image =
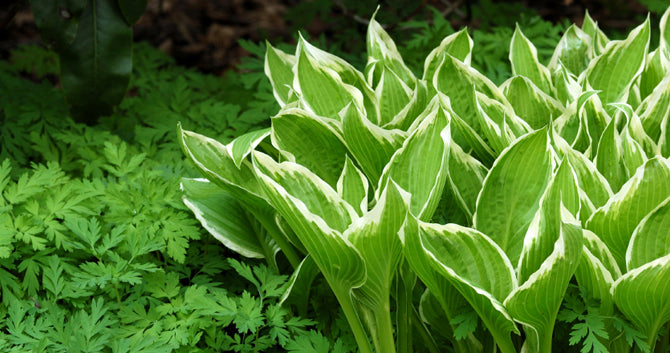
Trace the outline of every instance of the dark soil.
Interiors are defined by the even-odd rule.
[[[239,39],[261,41],[266,39],[290,41],[297,25],[287,20],[287,13],[301,1],[295,0],[149,0],[146,11],[134,28],[135,39],[148,42],[175,58],[179,64],[217,74],[234,67],[247,52],[237,43]],[[547,20],[556,21],[566,18],[581,25],[586,8],[603,28],[625,30],[638,23],[640,15],[646,13],[646,9],[635,1],[621,0],[524,0],[525,5],[533,9]],[[11,49],[20,44],[40,43],[39,33],[34,23],[28,1],[0,0],[0,59],[5,59]],[[455,28],[466,25],[477,29],[479,20],[471,16],[471,8],[478,6],[478,0],[422,0],[420,9],[429,5],[435,7],[450,18]],[[305,29],[310,34],[328,33],[336,23],[348,23],[357,24],[363,37],[365,26],[359,24],[367,16],[357,16],[343,6],[341,1],[334,1],[328,16],[314,16]],[[407,19],[421,19],[413,17]]]

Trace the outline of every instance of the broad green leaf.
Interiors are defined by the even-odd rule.
[[[402,255],[402,244],[398,235],[405,224],[405,220],[408,215],[410,195],[398,187],[392,180],[383,192],[374,208],[367,213],[345,231],[344,237],[348,239],[360,253],[365,260],[365,264],[367,276],[364,284],[359,288],[355,290],[354,294],[361,303],[373,311],[375,315],[379,315],[379,311],[388,310],[390,296],[391,284]]]
[[[592,42],[591,37],[578,27],[573,24],[565,31],[555,49],[552,57],[548,66],[549,70],[556,70],[560,67],[564,67],[568,72],[574,75],[579,75],[585,70],[593,56],[591,49]]]
[[[579,263],[582,253],[582,229],[577,224],[560,222],[560,234],[554,245],[553,250],[536,272],[532,273],[528,279],[511,293],[504,301],[504,306],[515,320],[526,325],[527,339],[524,345],[530,347],[528,351],[543,352],[551,350],[552,335],[557,313],[568,285]],[[537,350],[531,349],[537,346]]]
[[[659,51],[664,54],[667,59],[670,59],[670,8],[665,11],[661,18],[659,25],[660,29],[660,38]]]
[[[294,76],[293,69],[297,61],[295,57],[276,48],[266,41],[266,50],[264,71],[270,82],[273,88],[273,94],[279,105],[283,107],[291,101],[291,96],[293,88]]]
[[[628,272],[614,282],[612,291],[615,302],[620,311],[639,328],[647,338],[647,342],[653,351],[656,338],[660,328],[670,320],[670,253],[651,262],[647,263]]]
[[[341,234],[354,221],[358,218],[354,209],[337,195],[336,191],[306,168],[291,162],[276,163],[268,156],[255,151],[252,156],[253,165],[260,182],[270,202],[291,227],[319,268],[344,310],[345,314],[355,336],[358,345],[362,352],[372,352],[369,343],[365,337],[361,322],[354,308],[351,294],[353,289],[362,285],[366,279],[365,261],[351,243]]]
[[[609,40],[605,34],[599,28],[597,24],[590,16],[587,9],[584,18],[582,28],[583,32],[587,34],[591,39],[593,55],[597,56],[604,52],[607,44]]]
[[[410,95],[410,100],[401,111],[396,114],[392,121],[382,126],[385,129],[398,129],[406,132],[408,129],[414,122],[425,110],[429,103],[428,90],[426,82],[422,80],[417,80],[416,86]]]
[[[580,262],[575,272],[575,277],[579,285],[580,289],[584,290],[592,298],[599,300],[600,306],[600,312],[604,315],[612,315],[614,304],[611,293],[611,289],[614,282],[621,274],[615,261],[604,243],[594,234],[588,230],[584,230],[583,234],[584,245]],[[603,254],[607,254],[605,259],[603,259]],[[611,271],[615,271],[614,275]]]
[[[516,288],[516,278],[511,264],[500,247],[487,236],[473,229],[453,224],[444,225],[420,223],[420,232],[408,232],[404,237],[405,255],[413,269],[424,283],[433,283],[437,280],[432,277],[436,274],[447,280],[468,302],[475,310],[494,337],[502,352],[509,352],[512,347],[510,333],[518,331],[512,319],[501,304],[501,300]],[[429,286],[439,299],[442,294]]]
[[[307,255],[302,261],[288,280],[286,289],[279,301],[279,305],[283,306],[292,305],[296,306],[300,315],[307,315],[308,306],[310,302],[309,298],[314,279],[320,274],[319,269],[311,256]]]
[[[498,87],[488,78],[473,68],[454,57],[447,54],[439,65],[431,82],[436,89],[445,94],[452,100],[454,105],[461,104],[470,104],[468,96],[472,86],[474,86],[476,91],[483,93],[490,98],[503,102],[508,102]],[[473,109],[463,105],[463,107],[454,108],[455,112],[472,110]],[[469,90],[464,93],[460,91],[465,89]]]
[[[300,53],[304,53],[312,59],[313,64],[324,70],[336,75],[350,94],[356,99],[356,104],[360,105],[360,109],[364,109],[369,121],[378,122],[378,104],[375,99],[374,92],[367,83],[363,74],[346,61],[339,57],[317,48],[309,43],[300,34],[296,55],[299,59]],[[332,99],[333,97],[326,95],[313,98],[328,101],[322,97],[328,97]],[[293,87],[300,92],[299,87],[294,80]],[[310,76],[304,77],[309,80]],[[345,105],[350,103],[348,100]]]
[[[347,155],[340,177],[337,182],[336,189],[339,195],[352,206],[353,206],[360,217],[368,210],[368,181],[364,174],[357,168]]]
[[[637,171],[608,202],[594,213],[586,224],[586,228],[594,232],[608,247],[621,269],[625,269],[625,253],[634,230],[642,219],[670,195],[670,183],[666,182],[670,179],[670,165],[667,160],[659,157],[654,157],[641,166]]]
[[[608,182],[597,169],[595,165],[587,158],[583,154],[576,151],[569,146],[565,140],[554,134],[552,137],[555,149],[562,158],[567,160],[575,175],[579,187],[580,195],[580,219],[584,221],[599,207],[605,204],[613,194]]]
[[[476,229],[490,236],[505,252],[512,263],[518,263],[523,243],[523,238],[533,218],[539,207],[539,202],[553,174],[552,153],[545,128],[521,137],[500,155],[487,175],[477,201],[477,205],[473,221]]]
[[[600,98],[597,94],[597,91],[587,91],[578,98],[578,112],[582,129],[586,131],[589,138],[589,151],[595,153],[601,137],[611,119],[603,107]]]
[[[339,132],[318,117],[304,110],[296,108],[290,108],[281,112],[276,116],[272,118],[272,141],[279,151],[286,155],[290,160],[308,168],[331,186],[335,186],[340,175],[347,153],[347,149]]]
[[[666,255],[670,254],[670,231],[670,198],[667,198],[657,207],[642,219],[632,234],[626,253],[626,261],[627,269],[630,271],[643,265]]]
[[[303,243],[307,247],[298,229],[294,227],[296,218],[288,219],[289,209],[293,212],[301,210],[309,213],[303,217],[318,217],[320,221],[308,219],[310,225],[313,221],[315,226],[323,227],[323,232],[343,232],[348,228],[352,221],[358,218],[355,209],[339,196],[333,187],[328,184],[307,168],[301,165],[291,162],[277,163],[268,156],[260,152],[253,152],[254,170],[261,180],[259,180],[263,190],[273,192],[267,195],[270,202],[292,227]],[[279,206],[284,207],[280,211]]]
[[[453,287],[449,285],[451,292],[440,292],[438,297],[430,290],[426,289],[420,299],[419,310],[422,320],[430,325],[439,334],[443,337],[451,341],[456,352],[471,353],[482,352],[483,348],[482,344],[471,333],[465,339],[459,339],[454,335],[455,328],[453,328],[451,323],[456,317],[469,314],[469,310],[473,310],[466,300]],[[450,319],[445,313],[442,302],[448,300],[448,311],[453,319]]]
[[[228,192],[237,199],[244,202],[250,202],[256,205],[268,205],[263,199],[261,190],[250,164],[246,161],[242,161],[239,168],[236,166],[228,147],[215,140],[193,132],[184,130],[178,125],[178,134],[183,151],[195,164],[198,169],[210,180],[214,182]]]
[[[266,128],[264,129],[256,130],[242,135],[236,138],[227,145],[226,148],[230,153],[237,168],[241,168],[242,161],[268,136],[270,135],[270,128]]]
[[[511,40],[509,58],[511,65],[513,75],[519,76],[523,76],[534,84],[547,95],[551,94],[551,79],[549,71],[545,66],[540,63],[537,57],[537,51],[534,45],[525,37],[517,24]]]
[[[215,140],[193,132],[182,130],[181,125],[178,125],[178,131],[179,141],[186,156],[192,160],[201,173],[224,190],[228,194],[233,197],[262,224],[294,267],[298,265],[299,261],[294,249],[288,242],[285,235],[279,228],[275,220],[276,212],[268,203],[251,164],[247,160],[241,162],[240,169],[236,166],[231,153],[227,147]]]
[[[333,119],[337,119],[339,112],[345,107],[352,102],[361,109],[364,107],[363,96],[360,91],[350,84],[346,84],[334,69],[316,60],[310,56],[305,48],[308,44],[302,39],[298,47],[297,59],[297,63],[295,67],[295,76],[293,86],[296,90],[302,102],[312,111],[317,115]]]
[[[432,50],[425,59],[423,79],[429,82],[433,82],[433,79],[439,67],[446,56],[450,56],[464,63],[465,65],[470,66],[471,57],[471,53],[473,46],[473,42],[468,33],[467,29],[465,28],[444,38],[438,47]]]
[[[529,125],[534,129],[538,129],[547,125],[551,119],[555,119],[562,114],[563,108],[561,104],[553,98],[543,92],[527,78],[523,76],[515,76],[503,84],[503,92],[514,109],[515,113]]]
[[[626,173],[625,180],[629,179],[635,172],[647,159],[642,143],[650,144],[651,156],[655,155],[655,144],[648,137],[641,127],[641,123],[639,118],[634,112],[630,105],[623,103],[612,103],[611,105],[615,107],[623,117],[615,119],[618,121],[625,121],[626,123],[622,130],[621,136],[621,146],[623,163]],[[636,138],[632,137],[634,133]]]
[[[468,224],[472,224],[472,218],[475,211],[477,198],[482,188],[483,181],[489,170],[479,162],[479,161],[463,151],[460,147],[452,141],[450,144],[450,149],[448,167],[448,178],[449,186],[453,195],[459,206],[466,216]]]
[[[513,140],[533,130],[527,123],[516,114],[511,106],[502,103],[483,94],[477,91],[476,95],[478,107],[494,123],[500,128],[501,135],[504,134],[508,134]],[[499,153],[500,151],[495,151]]]
[[[375,91],[380,108],[380,118],[379,125],[383,126],[391,122],[410,102],[413,91],[409,86],[405,84],[399,75],[388,67],[384,66],[381,71],[381,75],[379,83]]]
[[[376,200],[390,181],[394,181],[403,189],[412,195],[410,209],[413,215],[422,220],[430,220],[440,200],[447,177],[446,173],[449,153],[449,144],[451,139],[449,124],[450,117],[443,109],[437,109],[425,118],[406,140],[401,148],[396,151],[382,173],[376,193]]]
[[[482,130],[489,127],[481,127],[482,123],[486,124],[487,122],[484,117],[480,116],[480,111],[476,105],[475,94],[474,87],[470,87],[472,102],[475,106],[474,116],[470,118],[478,127],[480,132],[478,132],[466,121],[453,111],[449,97],[438,91],[435,99],[440,102],[440,108],[451,116],[452,128],[452,138],[455,143],[460,145],[471,153],[485,165],[488,166],[492,165],[496,157],[496,153],[492,147],[485,141],[482,135],[487,136]],[[501,137],[502,141],[498,141],[498,144],[504,144],[506,139]]]
[[[604,103],[621,102],[625,102],[627,98],[629,89],[636,77],[642,72],[649,45],[650,27],[648,18],[645,23],[630,32],[626,40],[613,42],[608,45],[603,53],[592,61],[586,71],[586,78],[588,82],[594,89],[602,91],[599,95]]]
[[[670,60],[662,53],[659,48],[648,55],[646,61],[644,69],[641,74],[639,87],[640,91],[640,96],[642,100],[645,100],[664,79],[670,71]]]
[[[93,122],[98,116],[111,114],[112,108],[120,102],[124,97],[129,84],[132,71],[132,28],[127,25],[116,0],[89,1],[79,19],[75,36],[71,43],[59,51],[62,87],[67,101],[76,117],[82,121]]]
[[[32,12],[35,20],[35,24],[40,28],[40,35],[45,44],[52,46],[57,50],[63,49],[70,45],[74,39],[76,34],[80,18],[86,7],[91,5],[89,1],[85,0],[32,0],[30,3]]]
[[[599,171],[607,180],[612,190],[618,191],[626,180],[626,171],[623,163],[622,156],[623,155],[621,138],[616,129],[616,123],[613,118],[609,123],[604,131],[598,144],[596,156],[594,162]]]
[[[561,230],[561,221],[572,217],[577,214],[579,207],[579,198],[576,178],[567,160],[564,158],[554,174],[545,192],[540,201],[540,206],[529,226],[524,238],[520,259],[517,269],[519,283],[525,282],[533,273],[537,271],[554,250],[555,243],[559,238]]]
[[[552,82],[554,83],[553,88],[554,89],[553,96],[562,104],[566,106],[575,101],[582,92],[581,87],[577,81],[576,77],[569,73],[567,69],[559,62],[556,69],[552,73]]]
[[[181,183],[182,197],[185,204],[193,213],[207,231],[228,248],[246,257],[257,258],[265,258],[272,262],[276,251],[279,250],[269,237],[258,231],[258,227],[253,227],[254,220],[250,219],[240,204],[231,196],[218,186],[205,179],[196,179],[184,178]]]
[[[384,72],[388,68],[396,74],[401,82],[413,89],[415,84],[416,78],[410,69],[405,64],[395,44],[389,35],[375,19],[376,12],[370,21],[367,29],[366,44],[368,58],[368,62],[374,61],[382,64],[375,67],[379,68],[383,68]],[[380,74],[377,70],[373,73],[368,73],[368,82],[375,88],[381,80]]]
[[[372,123],[353,105],[349,105],[344,110],[342,116],[342,128],[346,145],[353,156],[373,185],[377,185],[382,173],[383,169],[390,160],[393,155],[402,145],[406,137],[405,132],[398,130],[386,130]]]
[[[645,132],[653,141],[660,142],[662,134],[662,127],[670,117],[670,75],[666,75],[662,81],[658,84],[650,95],[640,104],[636,110]]]

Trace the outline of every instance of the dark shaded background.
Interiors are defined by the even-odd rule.
[[[145,13],[134,28],[135,40],[148,42],[175,58],[180,65],[195,67],[204,72],[219,74],[237,65],[242,57],[250,54],[239,45],[238,40],[243,39],[259,42],[268,39],[274,43],[279,41],[294,42],[296,31],[303,29],[310,35],[317,37],[323,35],[328,39],[344,29],[357,31],[363,41],[366,28],[366,20],[373,14],[378,2],[381,7],[377,20],[391,29],[400,22],[412,20],[431,20],[431,13],[427,7],[433,7],[442,13],[456,29],[466,25],[476,30],[485,22],[514,23],[513,14],[486,14],[486,7],[491,3],[521,3],[547,20],[554,22],[565,20],[581,24],[586,8],[602,28],[611,31],[625,31],[642,21],[648,10],[637,1],[615,0],[542,0],[508,1],[474,0],[373,1],[363,0],[348,1],[342,0],[331,1],[317,0],[308,1],[286,0],[149,0]],[[10,50],[20,44],[40,43],[39,33],[34,23],[28,0],[16,1],[0,0],[0,59],[7,59]],[[488,16],[504,16],[508,18],[489,18]]]

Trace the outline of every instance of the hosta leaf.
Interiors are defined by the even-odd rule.
[[[478,107],[488,118],[500,128],[501,134],[508,134],[513,140],[533,130],[527,123],[516,114],[511,106],[502,103],[483,94],[477,91],[476,95]]]
[[[618,191],[626,180],[626,171],[622,159],[623,152],[621,138],[616,130],[616,124],[613,118],[605,129],[598,144],[596,156],[594,161],[598,169],[607,180],[613,191]]]
[[[634,231],[631,237],[626,254],[626,264],[629,271],[666,255],[670,254],[670,231],[670,198],[667,198],[657,207],[642,219]]]
[[[493,99],[497,100],[501,102],[507,102],[499,88],[488,78],[473,68],[450,55],[445,55],[437,69],[435,74],[431,82],[437,90],[447,95],[454,102],[453,105],[464,104],[469,104],[468,96],[472,86],[478,91]],[[454,108],[455,112],[472,110],[473,109],[464,105],[463,107]],[[468,89],[464,94],[463,89]],[[468,117],[461,117],[465,119]]]
[[[259,152],[254,152],[252,157],[255,170],[270,202],[291,227],[319,268],[336,294],[348,293],[351,289],[360,286],[365,280],[365,266],[360,254],[342,234],[357,216],[353,208],[338,196],[332,188],[307,169],[292,162],[277,163],[267,156]]]
[[[298,230],[294,227],[295,219],[290,219],[286,216],[291,212],[304,209],[312,216],[318,217],[320,221],[309,219],[310,223],[314,223],[326,231],[344,232],[354,219],[358,218],[355,209],[339,196],[333,188],[304,166],[291,162],[277,163],[268,156],[259,152],[253,152],[254,169],[261,180],[263,190],[273,192],[268,197],[275,208],[288,222],[295,231],[305,246],[303,237],[301,237]],[[280,204],[284,209],[278,209]],[[290,204],[285,204],[290,200]]]
[[[468,224],[472,223],[472,217],[475,211],[477,198],[482,188],[484,178],[489,170],[476,159],[463,151],[460,147],[452,141],[450,144],[450,149],[448,167],[448,180],[451,191],[459,206],[463,211],[467,218]]]
[[[607,114],[597,93],[597,91],[587,91],[578,98],[578,113],[580,120],[581,129],[585,131],[589,139],[589,146],[588,150],[594,153],[599,143],[601,137],[611,119],[611,117]]]
[[[446,173],[450,139],[449,116],[441,109],[437,109],[426,117],[405,141],[402,147],[394,154],[384,170],[380,179],[376,194],[376,200],[392,178],[402,189],[408,191],[412,196],[410,208],[413,215],[422,220],[430,220],[440,200],[447,177]]]
[[[336,188],[339,195],[346,201],[355,208],[359,216],[362,216],[368,209],[368,181],[364,174],[357,168],[347,155],[342,173],[337,182]]]
[[[414,90],[411,92],[409,101],[401,111],[396,114],[392,121],[382,126],[385,129],[398,129],[406,132],[411,125],[412,125],[415,120],[426,108],[429,102],[428,89],[425,81],[421,80],[417,80]]]
[[[359,105],[361,109],[364,109],[369,121],[378,122],[378,108],[375,100],[374,93],[367,83],[363,74],[346,61],[339,57],[317,48],[309,43],[300,35],[296,55],[299,59],[300,53],[304,53],[312,59],[312,63],[322,69],[336,75],[350,94],[355,98],[355,103]],[[318,97],[316,90],[314,100],[328,101],[334,98],[326,95]],[[296,82],[294,79],[294,88],[298,89]],[[318,102],[327,105],[327,102]],[[350,102],[348,100],[342,107]],[[304,77],[309,80],[310,76]]]
[[[566,106],[575,101],[582,92],[582,88],[577,81],[576,77],[570,74],[560,61],[557,68],[552,73],[552,78],[554,91],[553,95],[560,103]]]
[[[670,59],[670,8],[665,11],[661,18],[659,25],[660,29],[660,40],[659,51],[664,54],[666,58]]]
[[[587,11],[586,11],[582,27],[582,29],[591,39],[593,55],[597,56],[604,52],[606,46],[609,40],[605,34],[599,28],[596,22],[592,19]]]
[[[545,66],[540,63],[537,57],[537,51],[535,47],[523,34],[517,24],[511,40],[509,58],[511,65],[513,75],[523,76],[534,84],[547,95],[551,94],[551,79],[549,71]]]
[[[500,247],[485,235],[473,229],[453,224],[444,225],[421,223],[419,232],[408,232],[404,237],[405,254],[411,266],[422,281],[435,282],[433,278],[424,278],[435,273],[446,279],[470,303],[494,337],[497,343],[504,351],[511,346],[510,332],[519,332],[500,301],[516,288],[516,280],[512,266]],[[443,294],[430,289],[439,297]]]
[[[473,42],[468,33],[467,29],[465,28],[444,38],[438,47],[432,50],[425,59],[423,79],[429,82],[432,82],[436,72],[446,56],[451,56],[469,66],[471,59],[471,53],[473,46]]]
[[[309,303],[309,295],[314,279],[320,274],[319,269],[311,256],[307,255],[301,262],[289,279],[286,289],[279,302],[279,305],[283,306],[288,305],[294,305],[298,308],[300,315],[307,315],[307,310]]]
[[[538,209],[540,200],[546,188],[553,173],[552,154],[547,135],[547,129],[542,129],[523,136],[502,153],[488,173],[477,201],[476,211],[474,217],[474,228],[490,236],[505,252],[512,263],[517,263],[522,249],[523,238],[534,215]]]
[[[670,320],[670,254],[660,258],[629,271],[620,278],[614,282],[612,291],[615,302],[620,311],[638,327],[646,337],[653,351],[657,333],[661,327]]]
[[[372,123],[353,105],[349,105],[344,109],[342,117],[342,128],[346,144],[351,153],[371,182],[375,187],[380,179],[384,167],[390,160],[393,155],[402,145],[406,137],[405,132],[398,130],[386,130]]]
[[[392,180],[383,192],[374,208],[368,212],[358,221],[353,224],[345,233],[345,237],[350,240],[365,260],[367,278],[364,284],[355,291],[355,296],[365,305],[374,310],[384,309],[383,305],[388,305],[391,283],[402,254],[402,245],[398,235],[405,223],[405,219],[408,215],[410,195],[398,187]]]
[[[277,101],[282,107],[290,102],[293,88],[293,83],[294,77],[293,68],[296,63],[296,57],[273,47],[270,43],[266,41],[266,50],[264,71],[270,82],[273,88],[273,93]]]
[[[281,112],[276,116],[272,118],[272,141],[279,151],[287,155],[290,160],[308,168],[331,186],[335,186],[339,177],[346,158],[347,149],[338,131],[318,117],[304,110],[297,108],[290,108]]]
[[[492,165],[495,159],[496,153],[492,147],[486,142],[482,136],[487,136],[482,130],[489,127],[482,127],[481,124],[486,124],[487,122],[484,117],[480,116],[480,111],[476,105],[475,94],[474,87],[470,87],[472,102],[477,109],[473,113],[477,115],[471,117],[471,120],[474,121],[479,128],[481,132],[477,132],[471,125],[452,110],[451,103],[448,97],[441,92],[437,92],[437,96],[433,99],[439,100],[441,109],[447,112],[451,115],[452,127],[452,138],[456,144],[462,146],[482,162],[486,166]],[[504,144],[506,139],[501,137],[497,144]]]
[[[547,257],[552,253],[554,246],[560,235],[561,225],[561,220],[571,216],[562,212],[569,212],[573,215],[577,214],[579,206],[579,198],[576,179],[568,162],[564,159],[559,166],[540,201],[540,207],[530,224],[525,236],[520,259],[517,270],[518,279],[521,284],[538,270]]]
[[[591,86],[597,90],[601,90],[600,96],[604,103],[621,102],[625,102],[628,95],[628,90],[633,81],[642,71],[644,67],[644,61],[648,51],[650,30],[649,19],[645,21],[646,22],[630,32],[626,40],[613,42],[608,45],[603,53],[592,61],[586,71],[586,78]]]
[[[607,246],[617,261],[621,269],[625,269],[625,253],[634,230],[642,219],[670,195],[670,183],[666,182],[670,179],[670,166],[667,160],[656,157],[649,160],[636,171],[635,175],[624,184],[621,189],[603,206],[594,213],[586,224],[586,228],[593,231]]]
[[[375,61],[381,64],[376,67],[385,67],[391,70],[397,75],[399,80],[413,90],[416,78],[412,72],[405,64],[395,44],[389,35],[375,19],[376,12],[369,23],[367,30],[366,43],[368,58],[368,62]],[[377,70],[370,78],[370,73],[368,73],[368,81],[374,88],[381,79]]]
[[[580,262],[575,272],[575,276],[580,288],[591,297],[600,301],[600,312],[604,315],[611,315],[613,310],[613,299],[611,293],[611,289],[615,279],[621,276],[621,274],[614,260],[604,244],[590,231],[584,230],[583,234],[584,238],[584,245]],[[591,251],[594,247],[609,255],[608,259],[612,259],[613,269],[618,273],[613,275],[606,261],[597,255],[597,251]]]
[[[242,161],[250,154],[252,150],[256,148],[266,137],[270,135],[270,128],[266,128],[264,129],[256,130],[237,137],[226,146],[237,168],[241,168]]]
[[[641,100],[644,100],[648,97],[667,75],[670,70],[670,61],[659,48],[648,55],[646,61],[644,69],[641,74],[639,87]]]
[[[472,308],[464,298],[453,287],[448,285],[452,292],[440,292],[437,297],[430,289],[426,289],[421,297],[419,308],[419,312],[423,321],[427,322],[439,335],[452,341],[456,352],[481,352],[483,347],[471,334],[464,339],[455,335],[456,328],[452,327],[453,320],[446,316],[441,301],[449,300],[449,311],[454,319],[460,316],[467,315]]]
[[[575,224],[561,222],[560,229],[560,235],[556,241],[553,251],[542,264],[539,269],[530,276],[526,282],[522,284],[510,294],[504,302],[505,307],[515,320],[527,325],[527,340],[525,344],[530,347],[530,351],[538,351],[531,348],[536,347],[541,351],[550,351],[552,333],[558,311],[569,282],[579,263],[582,253],[582,228]]]
[[[352,102],[360,108],[364,107],[363,97],[360,91],[351,85],[344,83],[342,79],[335,70],[324,63],[320,63],[307,53],[305,48],[308,44],[302,39],[298,47],[297,59],[297,63],[295,67],[295,76],[293,86],[296,90],[302,102],[312,111],[317,115],[329,118],[337,119],[339,113],[344,107]]]
[[[552,57],[548,66],[550,70],[555,70],[562,66],[570,73],[574,75],[579,75],[585,70],[593,56],[591,49],[592,41],[590,36],[574,24],[565,31],[555,49]]]
[[[503,84],[503,92],[514,109],[515,113],[530,125],[534,129],[538,129],[547,125],[551,119],[555,119],[562,114],[563,108],[561,104],[553,98],[543,92],[527,78],[522,76],[515,76]]]
[[[395,72],[388,67],[384,66],[381,71],[381,75],[379,83],[375,91],[380,108],[380,118],[379,125],[385,125],[394,120],[395,116],[399,113],[409,104],[413,90],[403,82],[402,78]]]
[[[252,226],[252,221],[238,202],[221,188],[205,179],[195,179],[183,178],[181,184],[181,188],[183,192],[183,201],[208,232],[228,248],[246,257],[259,258],[264,258],[272,260],[277,249],[271,239]]]
[[[662,126],[667,125],[667,121],[670,117],[670,75],[667,75],[655,88],[647,98],[643,100],[636,110],[645,132],[653,141],[660,142],[661,139],[667,140],[662,132]],[[667,133],[667,129],[663,132]]]
[[[215,140],[193,132],[183,130],[179,124],[178,133],[182,147],[186,155],[194,162],[196,166],[207,178],[216,183],[238,200],[258,205],[265,205],[267,208],[267,203],[261,198],[262,192],[249,163],[243,161],[240,165],[240,169],[236,166],[228,147]]]

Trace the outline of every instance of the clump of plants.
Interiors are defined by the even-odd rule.
[[[183,199],[204,227],[228,248],[244,256],[264,259],[271,267],[293,271],[284,303],[305,302],[312,282],[319,272],[333,291],[361,352],[455,351],[460,352],[534,352],[567,351],[578,348],[582,352],[666,352],[670,310],[670,202],[668,130],[670,111],[670,11],[661,18],[659,47],[651,48],[649,19],[630,32],[624,40],[610,40],[587,14],[582,28],[572,25],[565,31],[547,64],[538,60],[537,49],[518,26],[511,40],[509,57],[513,76],[499,85],[472,67],[473,42],[466,29],[448,36],[426,57],[422,75],[416,76],[405,63],[392,39],[373,17],[367,31],[367,64],[362,72],[339,57],[319,49],[301,37],[293,55],[268,45],[264,69],[281,110],[272,119],[271,127],[247,133],[226,144],[179,126],[179,138],[184,152],[205,177],[182,180]],[[554,339],[567,330],[570,337],[568,342]]]

